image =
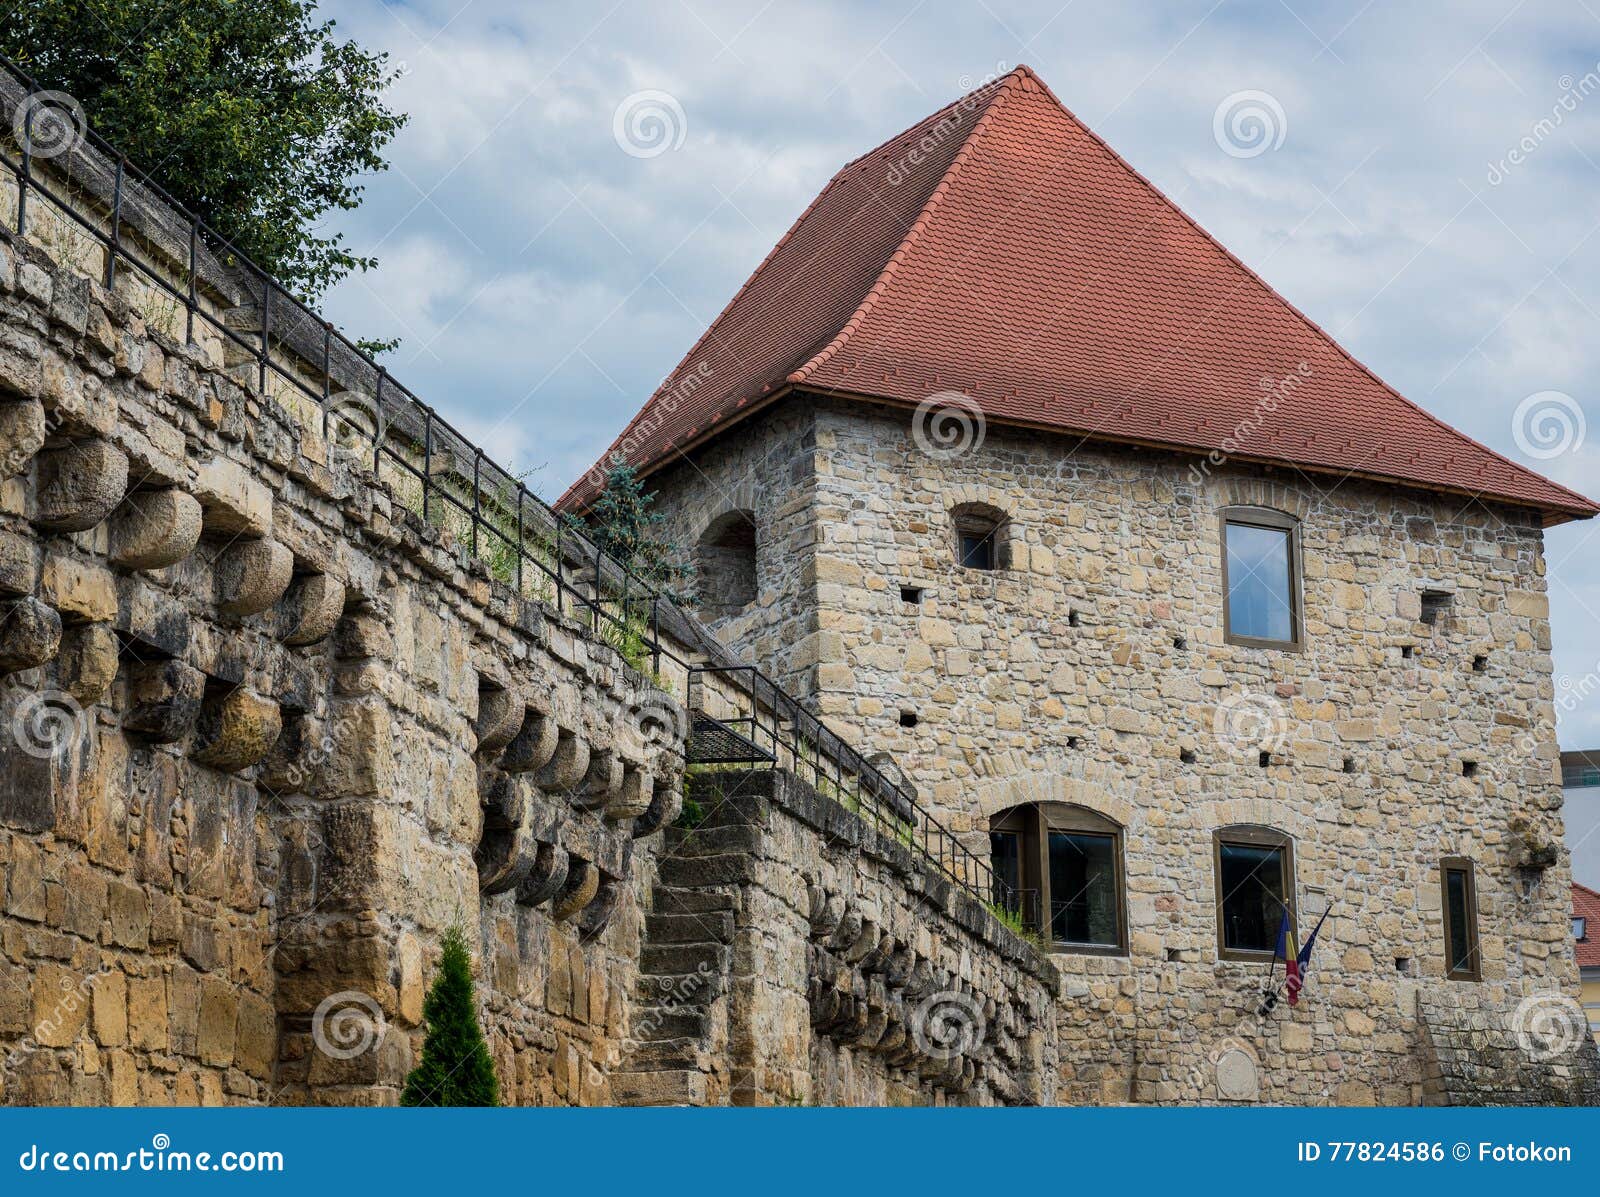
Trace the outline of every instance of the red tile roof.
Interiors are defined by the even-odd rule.
[[[1600,893],[1575,882],[1572,885],[1573,916],[1586,919],[1586,938],[1576,944],[1576,956],[1580,968],[1600,968]]]
[[[1205,453],[1235,437],[1233,456],[1344,476],[1355,474],[1533,507],[1549,524],[1600,513],[1599,505],[1508,460],[1444,424],[1389,388],[1199,227],[1065,109],[1027,67],[1018,67],[841,169],[601,459],[617,453],[646,471],[795,387],[915,406],[937,392],[961,391],[993,421]],[[566,491],[559,504],[579,508],[593,497],[601,474],[596,467]],[[1263,395],[1275,386],[1276,410],[1263,415]]]

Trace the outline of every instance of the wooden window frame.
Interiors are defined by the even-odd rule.
[[[1129,937],[1124,828],[1110,818],[1088,808],[1068,803],[1049,802],[1020,804],[996,814],[990,821],[990,832],[1012,832],[1020,835],[1019,857],[1021,889],[1035,889],[1039,896],[1039,932],[1049,951],[1064,954],[1114,957],[1127,956]],[[1116,900],[1117,943],[1098,944],[1057,941],[1050,934],[1049,851],[1049,830],[1104,837],[1112,841],[1113,878]]]
[[[1220,511],[1218,528],[1221,568],[1225,642],[1232,645],[1300,652],[1306,650],[1303,620],[1303,586],[1301,521],[1292,515],[1270,508],[1250,506],[1233,506]],[[1228,543],[1228,528],[1231,523],[1288,532],[1289,599],[1292,637],[1288,640],[1277,640],[1236,634],[1232,630]]]
[[[1222,848],[1224,844],[1274,848],[1282,851],[1285,891],[1282,900],[1288,909],[1291,941],[1298,944],[1298,922],[1293,837],[1275,828],[1259,825],[1233,825],[1216,829],[1213,834],[1213,854],[1214,911],[1218,960],[1257,963],[1265,963],[1276,959],[1276,949],[1250,950],[1231,948],[1227,945],[1222,870]]]
[[[1011,569],[1008,537],[1010,518],[1004,511],[986,504],[976,503],[963,503],[951,509],[951,551],[954,564],[958,569],[983,574],[997,573]],[[963,536],[976,535],[989,540],[992,565],[988,567],[966,565],[962,548]]]
[[[1474,982],[1482,981],[1482,953],[1479,932],[1479,916],[1474,861],[1465,857],[1446,857],[1440,863],[1439,873],[1443,935],[1443,947],[1446,979]],[[1452,965],[1451,945],[1454,927],[1450,912],[1449,875],[1453,872],[1462,872],[1466,880],[1465,888],[1468,923],[1466,928],[1469,947],[1470,966],[1465,968]]]

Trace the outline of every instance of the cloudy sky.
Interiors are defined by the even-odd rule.
[[[590,465],[837,167],[994,74],[1027,62],[1083,120],[1211,232],[1399,391],[1496,449],[1592,496],[1600,496],[1600,21],[1600,0],[1454,0],[1444,3],[1195,0],[1189,3],[890,0],[886,2],[635,0],[527,4],[509,0],[334,0],[323,7],[349,35],[404,66],[391,103],[412,116],[361,210],[340,220],[354,247],[382,264],[329,296],[330,315],[355,333],[404,339],[391,367],[481,444],[551,498]],[[1600,747],[1600,521],[1553,530],[1548,545],[1563,747]],[[619,104],[643,91],[665,93],[667,148],[650,156],[627,152],[615,129]],[[1246,91],[1271,126],[1264,146],[1217,135],[1218,106]]]

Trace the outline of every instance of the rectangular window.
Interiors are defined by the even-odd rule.
[[[1225,959],[1270,959],[1275,951],[1286,908],[1293,931],[1291,846],[1286,836],[1268,829],[1237,828],[1218,833],[1216,844],[1216,874],[1220,956]]]
[[[1021,837],[1016,831],[991,831],[991,864],[994,872],[996,892],[993,901],[1010,910],[1019,909],[1016,900],[1022,888],[1021,873]]]
[[[1116,872],[1116,841],[1114,836],[1063,831],[1049,830],[1049,857],[1052,941],[1064,944],[1111,948],[1119,947],[1119,899]]]
[[[995,546],[994,533],[990,531],[981,532],[963,531],[960,535],[960,564],[967,568],[983,570],[995,570]]]
[[[1481,974],[1477,922],[1477,904],[1472,862],[1462,859],[1451,859],[1442,863],[1441,870],[1446,967],[1446,976],[1452,979],[1479,980]]]
[[[1584,941],[1586,938],[1586,919],[1581,916],[1575,916],[1572,920],[1572,927],[1573,937],[1575,941]]]
[[[1239,643],[1272,646],[1295,645],[1299,639],[1296,574],[1297,570],[1294,521],[1276,512],[1252,513],[1228,516],[1223,522],[1224,578],[1226,593],[1226,629],[1229,640]]]

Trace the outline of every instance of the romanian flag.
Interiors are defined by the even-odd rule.
[[[1310,941],[1298,956],[1291,954],[1291,923],[1289,909],[1285,904],[1280,925],[1274,959],[1284,960],[1286,970],[1286,991],[1288,1001],[1291,1006],[1297,1004],[1302,984],[1301,963],[1309,957]]]

